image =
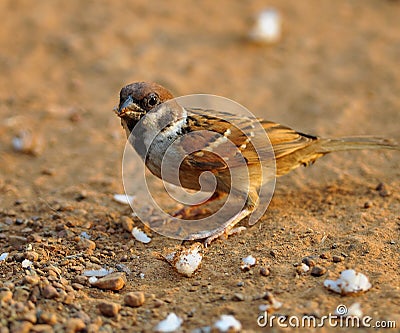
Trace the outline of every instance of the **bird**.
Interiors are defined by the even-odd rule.
[[[154,82],[135,82],[122,87],[119,96],[119,105],[113,110],[121,121],[122,126],[130,143],[141,157],[149,171],[159,178],[191,190],[200,190],[202,185],[199,180],[202,173],[211,172],[216,180],[215,192],[207,202],[197,205],[201,208],[222,197],[231,191],[244,197],[244,204],[241,210],[215,230],[190,234],[186,240],[205,239],[206,245],[222,235],[228,235],[234,232],[238,223],[253,212],[259,204],[259,190],[265,180],[262,179],[262,155],[269,157],[272,149],[275,176],[280,177],[299,167],[313,164],[316,160],[329,153],[339,151],[366,149],[387,149],[400,150],[399,145],[388,139],[371,136],[332,138],[325,138],[300,132],[275,122],[236,114],[232,112],[194,107],[182,107],[175,101],[172,93],[166,88]],[[181,159],[178,168],[179,179],[170,179],[162,174],[161,165],[171,144],[175,143],[169,154],[169,159]],[[257,150],[255,142],[258,137],[267,134],[268,140],[266,145]],[[189,207],[178,213],[179,216],[190,216],[197,212]],[[232,174],[239,178],[245,175],[249,178],[248,182],[232,181]]]

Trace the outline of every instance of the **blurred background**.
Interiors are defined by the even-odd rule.
[[[47,183],[42,174],[56,172],[61,176],[51,180],[51,185],[60,181],[72,184],[98,176],[112,179],[119,178],[120,160],[125,139],[117,118],[111,112],[117,103],[120,87],[138,80],[155,81],[167,86],[175,95],[206,93],[224,96],[240,103],[258,116],[282,123],[307,133],[329,136],[372,134],[398,138],[400,114],[400,39],[399,30],[400,4],[396,1],[357,0],[337,2],[314,0],[304,2],[284,1],[172,1],[61,1],[4,1],[0,3],[1,30],[0,35],[0,123],[2,169],[3,177],[16,176],[26,184],[36,174],[40,185]],[[249,37],[258,16],[264,8],[273,8],[279,13],[281,32],[274,42],[256,42]],[[374,158],[362,164],[368,173],[370,164],[380,164],[384,161]],[[336,161],[350,168],[352,164],[343,153]],[[29,179],[26,180],[25,165],[29,165]],[[357,157],[368,158],[368,153],[358,153]],[[22,156],[15,154],[15,150],[29,153]]]

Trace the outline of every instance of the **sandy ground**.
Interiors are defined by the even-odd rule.
[[[121,226],[130,209],[113,201],[113,193],[122,193],[121,163],[125,140],[119,121],[112,112],[121,86],[137,80],[156,81],[171,89],[176,96],[195,93],[209,93],[224,96],[242,104],[258,116],[279,122],[307,133],[329,136],[374,134],[400,140],[400,39],[399,30],[400,4],[396,1],[256,1],[246,2],[218,1],[174,1],[170,2],[126,1],[4,1],[0,1],[0,167],[0,253],[9,252],[8,258],[0,264],[0,332],[95,331],[149,331],[172,311],[183,319],[182,332],[211,325],[223,314],[233,314],[247,332],[267,330],[256,325],[263,294],[268,290],[284,305],[270,313],[291,316],[313,314],[318,317],[332,313],[339,304],[349,305],[359,301],[364,314],[379,320],[395,320],[400,327],[400,268],[399,264],[400,192],[400,154],[394,151],[352,152],[327,156],[308,169],[301,168],[278,180],[276,192],[268,210],[259,223],[239,235],[215,242],[205,251],[201,269],[189,279],[176,273],[158,254],[181,243],[155,234],[150,244],[139,243]],[[273,6],[282,14],[283,38],[274,45],[256,45],[246,39],[253,17],[266,6]],[[341,296],[324,289],[323,280],[336,277],[347,267],[368,275],[372,289],[359,296]],[[85,269],[107,267],[116,269],[118,263],[129,269],[126,286],[118,292],[93,288],[81,275]],[[328,272],[319,277],[296,273],[296,265],[309,255]],[[145,303],[136,309],[126,306],[123,298],[130,291],[144,291]],[[28,154],[13,150],[12,139],[22,132],[33,134],[26,138]],[[118,314],[110,318],[100,313],[98,306],[103,301],[122,305]],[[251,254],[259,263],[249,271],[240,270],[241,259]],[[85,231],[95,244],[82,244],[80,234]],[[34,260],[34,267],[23,269],[21,263],[24,258]],[[57,290],[55,295],[43,292],[49,284]],[[270,271],[268,277],[260,274],[262,266]],[[326,332],[334,329],[327,326],[314,331]],[[39,281],[25,278],[31,274],[39,276]],[[381,182],[385,189],[375,190]]]

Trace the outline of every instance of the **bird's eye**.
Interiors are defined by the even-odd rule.
[[[159,98],[157,94],[153,93],[149,95],[147,99],[147,103],[148,107],[152,108],[152,107],[156,106],[159,102]]]

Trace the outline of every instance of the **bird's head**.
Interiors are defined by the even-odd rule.
[[[172,94],[165,88],[155,83],[143,82],[135,82],[122,88],[120,92],[120,97],[119,106],[113,110],[121,118],[121,122],[123,126],[127,131],[131,132],[139,120],[150,111],[159,105],[174,98]]]

